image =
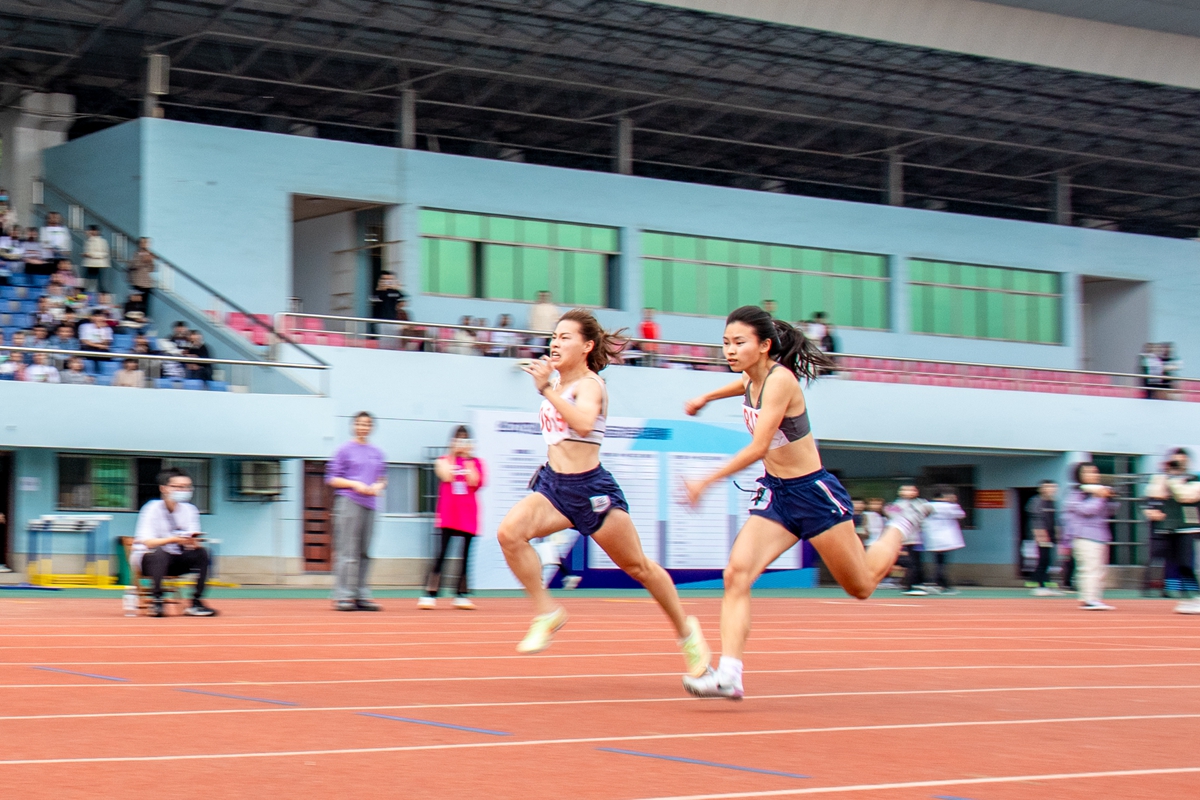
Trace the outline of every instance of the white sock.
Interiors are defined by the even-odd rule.
[[[741,686],[742,680],[743,664],[742,660],[722,655],[719,661],[718,672],[718,676],[722,683]]]

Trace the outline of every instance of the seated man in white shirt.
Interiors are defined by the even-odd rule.
[[[196,586],[191,605],[184,613],[193,616],[214,616],[217,612],[203,604],[202,599],[206,584],[210,560],[208,551],[202,546],[199,512],[190,502],[193,494],[193,482],[185,472],[176,468],[169,468],[159,473],[158,482],[162,499],[147,502],[139,513],[131,556],[135,568],[152,581],[153,599],[149,615],[163,617],[162,582],[166,576],[175,577],[197,571]]]

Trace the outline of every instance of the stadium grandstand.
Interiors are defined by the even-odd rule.
[[[31,800],[165,794],[193,798],[720,800],[808,795],[957,800],[1180,798],[1197,794],[1196,538],[1200,528],[1200,191],[1200,0],[5,0],[0,3],[0,633],[0,795]]]
[[[117,587],[132,582],[129,545],[142,507],[159,497],[164,469],[187,472],[220,583],[322,592],[334,584],[334,501],[325,471],[362,410],[372,413],[388,476],[374,528],[372,580],[398,597],[416,596],[438,552],[436,459],[464,423],[489,471],[469,575],[475,590],[515,590],[496,531],[543,458],[535,393],[521,367],[548,351],[547,317],[580,306],[631,338],[623,362],[603,372],[613,396],[603,457],[626,491],[645,551],[684,588],[717,590],[758,468],[746,469],[695,512],[684,507],[681,479],[722,463],[749,442],[738,400],[689,418],[683,404],[732,380],[721,343],[727,314],[756,304],[805,331],[833,360],[804,391],[823,462],[857,501],[952,489],[965,515],[952,573],[962,588],[1029,594],[1040,551],[1029,509],[1044,481],[1075,484],[1074,465],[1093,461],[1113,495],[1109,582],[1129,597],[1187,587],[1165,569],[1146,510],[1149,480],[1175,448],[1200,445],[1200,3],[1156,0],[849,0],[837,3],[664,0],[6,0],[0,7],[0,557],[0,585]],[[563,574],[586,591],[636,586],[588,539],[560,557]],[[761,587],[800,592],[833,584],[808,543],[774,562]],[[671,796],[709,790],[694,780]],[[92,677],[120,667],[77,667]]]

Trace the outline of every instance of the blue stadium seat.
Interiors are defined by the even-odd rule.
[[[15,376],[10,373],[4,373],[0,375],[0,380],[6,380],[10,381],[15,380]]]
[[[207,385],[210,391],[215,391],[224,392],[228,391],[228,384],[223,381],[208,381]]]
[[[184,380],[177,378],[160,378],[156,380],[156,387],[160,389],[183,389]]]
[[[37,311],[37,300],[25,299],[27,300],[20,301],[21,311],[27,314],[35,314]]]
[[[88,359],[84,359],[84,368],[86,373],[93,376],[97,374],[96,366],[96,362],[92,360]]]
[[[4,286],[0,288],[0,299],[7,300],[11,300],[20,299],[17,292],[18,287],[14,286]]]
[[[31,281],[31,285],[44,288],[50,283],[50,276],[46,275],[35,275],[31,276],[27,276]]]
[[[29,285],[29,277],[23,274],[15,274],[10,276],[9,281],[11,285],[23,287]]]
[[[205,381],[196,379],[185,379],[183,382],[183,388],[189,390],[202,390],[206,389]]]
[[[99,362],[99,368],[100,374],[110,376],[114,374],[122,368],[120,362],[113,360],[107,360]]]
[[[109,375],[100,375],[95,377],[95,385],[106,386],[111,386],[113,378],[113,376]]]
[[[126,353],[131,351],[134,341],[134,336],[127,334],[114,334],[113,338],[112,347],[115,352]]]

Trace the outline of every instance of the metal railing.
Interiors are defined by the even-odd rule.
[[[267,369],[276,371],[311,370],[327,371],[331,368],[326,364],[291,363],[219,358],[203,358],[185,355],[128,353],[91,350],[64,350],[55,348],[0,345],[0,353],[20,353],[23,359],[38,353],[44,354],[59,373],[59,383],[65,370],[65,362],[75,358],[96,365],[104,362],[122,364],[128,360],[136,361],[147,381],[145,388],[187,388],[229,390],[236,392],[251,392],[257,383],[254,379],[254,371]],[[84,372],[95,383],[107,385],[119,369],[106,372],[102,371]],[[189,376],[187,366],[180,366],[183,376],[172,376],[165,373],[175,371],[168,365],[185,365],[190,364],[206,367]],[[26,378],[8,377],[13,373],[0,364],[0,380],[30,380]],[[181,382],[190,380],[202,382],[205,386],[185,385]],[[22,366],[26,370],[35,364],[31,360],[24,360]],[[160,386],[158,381],[165,378],[170,381],[170,386]],[[266,391],[261,393],[288,394],[301,392]]]
[[[835,367],[827,373],[830,377],[861,381],[1136,398],[1149,396],[1152,391],[1157,398],[1200,402],[1200,379],[1166,378],[1162,387],[1147,387],[1148,376],[1134,373],[1106,372],[984,363],[833,353]],[[309,345],[348,346],[518,358],[536,357],[547,351],[549,334],[530,330],[288,312],[276,316],[276,328]],[[672,340],[631,338],[623,359],[627,365],[729,371],[720,345]],[[496,341],[496,333],[513,341]]]

